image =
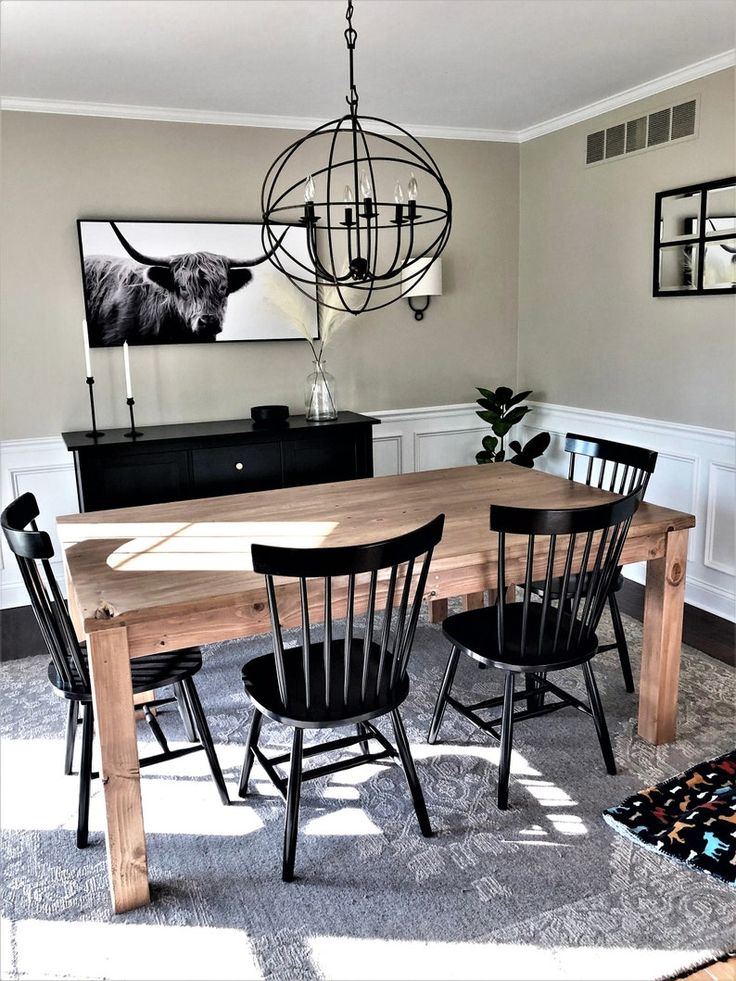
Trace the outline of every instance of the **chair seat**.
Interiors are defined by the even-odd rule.
[[[287,698],[286,706],[280,698],[274,653],[254,658],[243,667],[242,674],[245,690],[257,708],[264,714],[277,721],[301,728],[326,728],[368,720],[390,712],[401,704],[409,692],[409,676],[391,686],[390,681],[391,654],[387,651],[380,688],[376,689],[380,657],[380,645],[372,643],[369,650],[365,700],[362,696],[363,659],[363,640],[353,639],[350,650],[348,680],[348,698],[344,698],[345,671],[344,640],[333,640],[331,645],[329,698],[326,698],[322,642],[311,645],[309,654],[310,696],[308,706],[304,677],[302,646],[283,651]]]
[[[543,641],[540,652],[538,645],[542,607],[542,603],[530,603],[528,615],[527,635],[535,641],[529,642],[526,651],[522,655],[521,644],[523,603],[506,604],[504,611],[506,646],[502,652],[498,645],[497,608],[493,606],[456,614],[445,619],[442,626],[445,636],[455,645],[472,657],[505,670],[534,672],[560,669],[584,662],[594,655],[599,644],[596,634],[588,634],[575,649],[562,650],[572,618],[563,614],[557,649],[554,642],[557,609],[549,607],[544,628]]]
[[[201,651],[197,648],[187,648],[176,651],[152,655],[131,660],[132,687],[135,694],[175,684],[197,673],[202,665]],[[48,678],[54,688],[66,698],[84,702],[91,701],[91,691],[84,684],[81,678],[75,676],[75,685],[69,686],[62,678],[51,661],[48,667]],[[80,650],[85,666],[88,666],[88,656],[85,644],[81,644]]]

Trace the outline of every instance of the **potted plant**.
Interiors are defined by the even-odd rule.
[[[530,390],[514,394],[510,388],[500,385],[495,391],[483,388],[478,388],[481,397],[476,399],[482,410],[476,410],[479,417],[491,426],[493,433],[483,437],[482,442],[483,449],[476,454],[476,463],[483,464],[506,461],[528,468],[534,468],[534,460],[542,455],[550,445],[551,437],[548,432],[541,432],[533,437],[523,445],[516,439],[508,441],[508,449],[514,455],[507,457],[507,448],[506,439],[511,429],[516,425],[532,410],[529,406],[518,405],[533,392]]]

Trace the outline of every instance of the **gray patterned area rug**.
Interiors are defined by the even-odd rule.
[[[109,912],[100,786],[93,787],[90,849],[74,848],[77,778],[62,776],[63,706],[47,686],[44,659],[32,658],[3,664],[1,705],[3,892],[0,969],[4,978],[131,979],[330,978],[640,979],[673,975],[734,946],[732,897],[725,885],[669,863],[612,832],[601,817],[604,810],[632,793],[730,748],[734,742],[734,671],[691,648],[683,651],[678,742],[656,749],[635,736],[636,697],[625,694],[615,651],[595,660],[619,769],[617,777],[606,776],[591,721],[572,709],[516,726],[509,811],[499,812],[495,804],[498,746],[448,709],[440,746],[426,746],[425,736],[448,650],[439,629],[424,622],[418,632],[412,661],[413,687],[403,712],[436,836],[425,841],[418,831],[402,772],[396,766],[370,765],[304,785],[295,884],[279,881],[283,804],[256,764],[252,780],[254,796],[229,808],[221,807],[201,753],[144,771],[142,784],[154,904],[117,918]],[[242,661],[266,649],[266,638],[209,647],[198,684],[233,798],[250,714],[239,680]],[[498,676],[467,661],[458,670],[456,686],[475,701],[498,688]],[[263,727],[266,749],[287,748],[288,731],[272,723]],[[165,709],[159,718],[174,743],[185,738],[176,713]],[[642,626],[626,619],[636,662]],[[583,691],[581,673],[571,669],[564,681],[579,696]],[[602,624],[601,640],[610,640],[610,624]],[[141,723],[141,744],[150,739]]]

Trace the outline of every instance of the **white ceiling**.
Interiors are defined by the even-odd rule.
[[[358,33],[356,69],[361,111],[415,127],[483,131],[509,137],[641,85],[645,93],[669,87],[667,78],[646,88],[651,81],[678,72],[672,81],[682,81],[732,62],[736,6],[735,0],[355,0],[354,25]],[[33,108],[32,100],[73,104],[93,103],[121,107],[159,107],[205,114],[221,113],[325,120],[345,113],[346,67],[343,0],[2,0],[0,91],[8,108]]]

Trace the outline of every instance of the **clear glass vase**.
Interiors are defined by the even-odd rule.
[[[337,419],[336,383],[334,378],[326,369],[326,362],[319,360],[313,361],[314,369],[306,379],[305,392],[306,419],[312,421],[325,421]]]

